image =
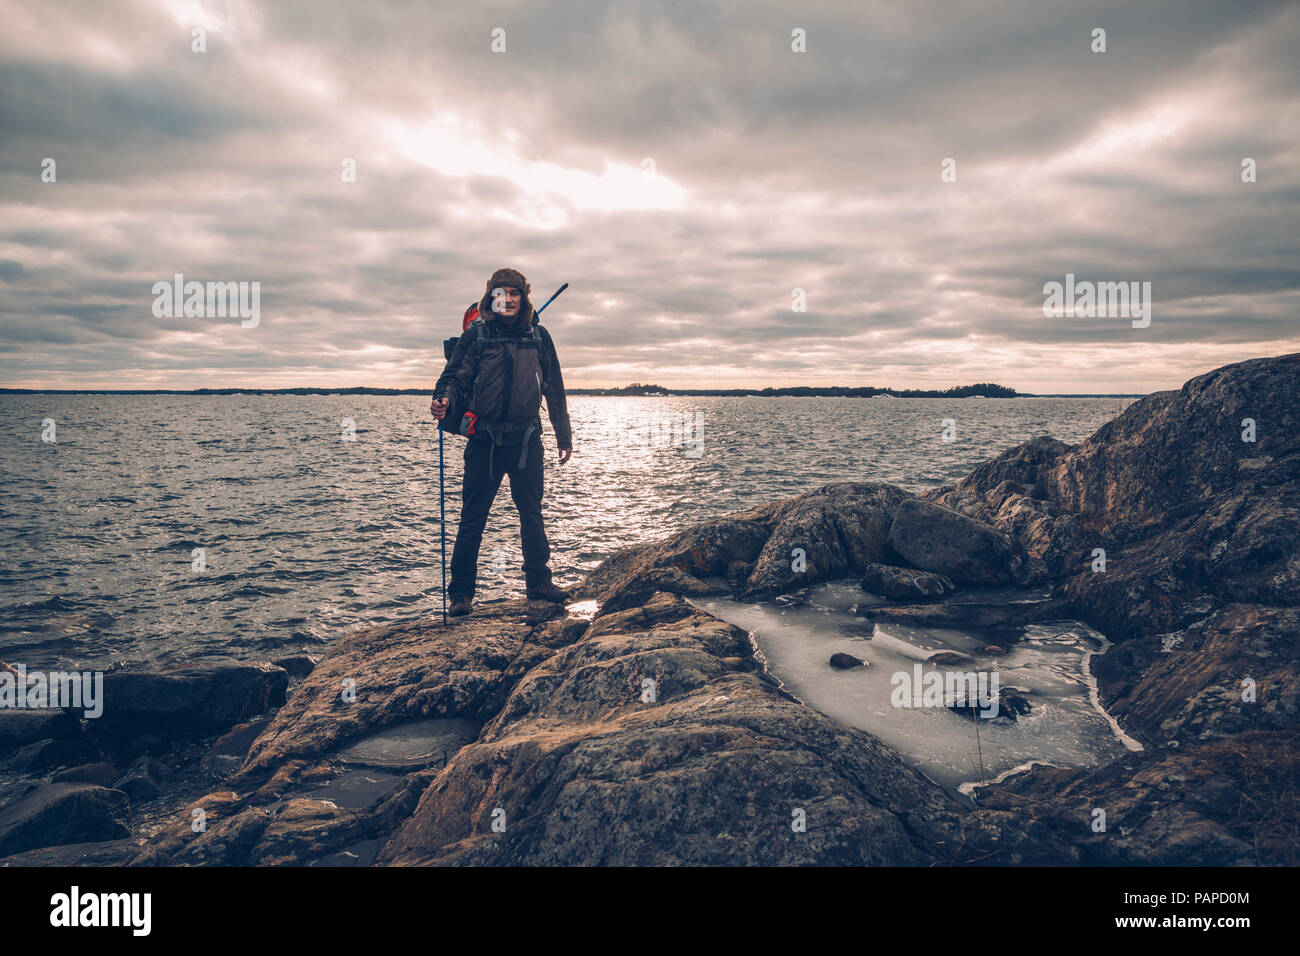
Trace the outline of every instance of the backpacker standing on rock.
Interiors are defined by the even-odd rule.
[[[479,305],[479,316],[464,331],[435,386],[430,409],[440,422],[451,410],[462,421],[455,430],[469,437],[465,451],[461,515],[451,563],[450,615],[469,614],[477,581],[477,560],[488,515],[503,477],[509,474],[511,494],[520,517],[527,598],[563,602],[570,593],[553,585],[549,566],[550,550],[541,510],[543,491],[543,450],[539,409],[544,396],[562,464],[571,457],[572,436],[560,366],[550,334],[539,324],[528,296],[531,286],[519,271],[501,268],[491,276]]]

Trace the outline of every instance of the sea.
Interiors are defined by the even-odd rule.
[[[443,552],[450,560],[459,512],[464,441],[435,429],[425,396],[141,395],[19,394],[0,396],[0,481],[0,659],[34,667],[91,669],[160,667],[217,658],[267,660],[302,652],[318,654],[354,628],[442,612]],[[575,439],[572,459],[562,466],[547,422],[544,506],[556,583],[572,585],[619,547],[659,539],[694,523],[843,480],[884,481],[917,492],[950,483],[1020,441],[1047,434],[1072,444],[1086,438],[1135,398],[1037,398],[571,397],[569,404]],[[523,597],[519,526],[506,479],[498,493],[480,554],[478,604]]]

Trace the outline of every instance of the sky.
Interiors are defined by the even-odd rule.
[[[498,267],[527,274],[538,306],[564,281],[571,286],[544,314],[570,388],[650,383],[686,388],[833,385],[935,388],[990,381],[1033,393],[1154,392],[1229,362],[1300,351],[1300,71],[1300,4],[1257,1],[886,3],[541,2],[454,4],[404,2],[136,0],[0,3],[0,386],[32,388],[431,387],[443,367],[442,344]],[[1045,315],[1045,283],[1150,282],[1150,324],[1115,315]],[[155,287],[179,274],[191,281],[256,283],[257,320],[160,308]]]

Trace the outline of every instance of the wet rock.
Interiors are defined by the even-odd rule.
[[[938,598],[954,591],[956,587],[950,579],[940,574],[876,563],[866,565],[860,585],[864,590],[894,600],[904,600],[922,598]]]
[[[271,719],[271,715],[262,715],[251,720],[237,725],[216,740],[202,758],[202,766],[211,772],[225,775],[237,771],[242,765],[253,743],[269,724]]]
[[[132,763],[125,772],[114,783],[115,788],[127,794],[134,804],[145,803],[163,794],[165,782],[170,775],[169,768],[157,760],[147,755],[143,755]]]
[[[134,839],[128,837],[113,840],[77,843],[40,848],[19,853],[0,859],[0,867],[111,867],[124,865],[140,851]]]
[[[312,671],[318,662],[317,658],[305,653],[287,656],[274,660],[272,664],[285,670],[291,678],[304,677]]]
[[[127,823],[129,804],[128,796],[120,791],[85,783],[58,783],[42,787],[0,811],[0,858],[36,848],[64,844],[118,839],[130,835]]]
[[[1008,688],[999,689],[997,712],[990,717],[988,711],[992,708],[985,706],[984,699],[991,701],[991,696],[975,701],[961,701],[948,706],[949,710],[961,716],[974,720],[977,713],[982,720],[994,720],[999,719],[1015,721],[1021,716],[1028,714],[1032,708],[1028,698],[1023,694]]]
[[[121,775],[112,763],[101,761],[62,770],[52,777],[52,782],[89,783],[109,787]]]
[[[80,734],[80,721],[76,716],[60,709],[41,708],[25,709],[5,709],[0,709],[0,756],[11,754],[20,747],[50,738],[56,740],[74,738]]]
[[[112,728],[128,727],[133,731],[159,733],[221,731],[284,702],[288,676],[284,670],[271,664],[256,662],[216,662],[197,666],[157,672],[118,672],[104,675],[104,714],[97,722]]]
[[[1024,559],[1008,535],[972,518],[920,499],[911,499],[901,503],[888,534],[888,542],[899,555],[917,568],[943,575],[956,582],[971,584],[1005,584],[1016,580],[1024,565]]]
[[[849,669],[859,667],[867,666],[867,662],[863,660],[843,652],[839,652],[832,655],[829,660],[829,664],[832,668],[841,669]]]
[[[77,762],[85,757],[85,749],[78,740],[63,740],[45,739],[22,746],[0,765],[4,771],[15,773],[33,773],[45,771],[51,768]]]

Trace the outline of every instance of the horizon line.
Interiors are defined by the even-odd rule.
[[[109,388],[87,387],[61,388],[37,388],[0,386],[0,394],[121,394],[194,395],[251,394],[368,394],[391,395],[432,395],[433,388],[400,388],[381,386],[300,386],[278,387],[243,386],[216,386],[187,389],[152,388]],[[758,386],[733,388],[681,388],[650,386],[663,395],[615,395],[606,397],[668,397],[698,393],[697,397],[711,397],[708,393],[731,392],[758,392],[752,397],[843,397],[856,398],[875,397],[867,395],[764,396],[760,393],[765,390],[806,389],[853,389],[876,388],[872,386]],[[1142,398],[1152,393],[1037,393],[1017,392],[1013,394],[997,396],[910,396],[915,397],[970,397],[993,398],[1070,397]],[[640,386],[566,387],[565,394],[603,397],[600,393],[621,390]],[[944,388],[878,388],[877,394],[914,391],[921,392],[942,392]],[[974,386],[954,386],[951,388],[968,388]]]

